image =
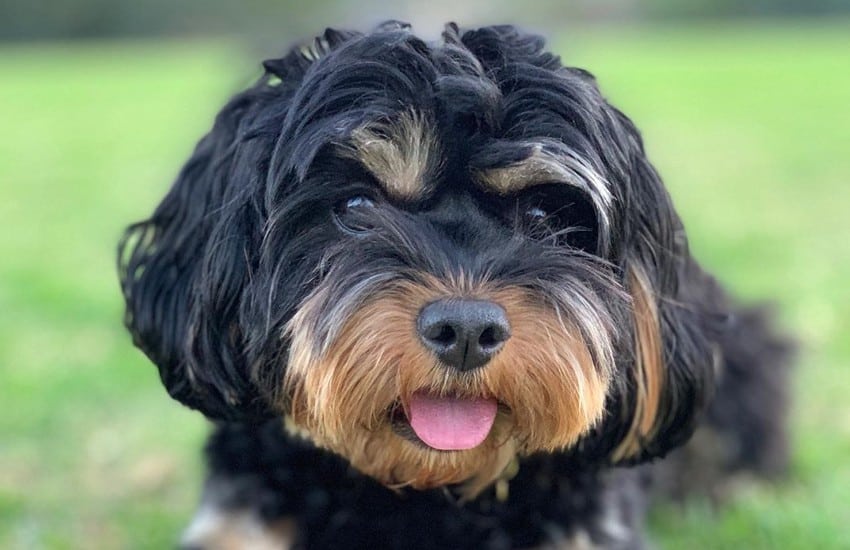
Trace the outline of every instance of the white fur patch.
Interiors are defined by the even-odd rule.
[[[228,490],[225,483],[208,483],[201,505],[190,523],[181,536],[180,545],[185,548],[209,550],[285,550],[293,547],[296,532],[293,519],[285,518],[270,523],[263,520],[256,511],[243,507],[231,507],[224,504]]]

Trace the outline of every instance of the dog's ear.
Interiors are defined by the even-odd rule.
[[[242,351],[238,314],[242,292],[248,278],[250,254],[260,230],[258,213],[247,212],[249,181],[257,176],[244,150],[256,147],[240,141],[239,132],[260,102],[261,92],[257,86],[235,97],[218,115],[213,128],[199,143],[171,189],[150,218],[128,228],[119,245],[119,272],[126,305],[125,322],[136,344],[158,367],[162,381],[173,397],[213,418],[229,418],[258,412],[259,406],[251,401],[253,395]],[[235,182],[245,182],[244,190],[240,190]]]
[[[628,118],[612,108],[614,140],[623,153],[624,164],[619,175],[623,180],[620,250],[615,252],[620,261],[625,286],[632,298],[632,330],[624,347],[629,350],[624,382],[617,390],[609,421],[617,428],[609,427],[610,459],[616,463],[632,463],[663,455],[690,437],[713,392],[716,360],[713,334],[718,334],[725,319],[722,312],[711,312],[712,305],[702,290],[715,285],[690,257],[684,229],[670,198],[658,175],[647,159],[639,132]]]
[[[212,130],[201,140],[174,184],[150,218],[128,228],[119,245],[119,271],[126,307],[125,322],[136,344],[159,368],[161,379],[172,397],[216,419],[258,419],[271,414],[252,378],[246,355],[246,336],[240,316],[244,316],[252,271],[257,264],[266,222],[266,181],[273,152],[293,97],[311,65],[355,34],[329,29],[310,44],[297,46],[282,58],[264,62],[265,73],[256,84],[232,98],[217,116]]]

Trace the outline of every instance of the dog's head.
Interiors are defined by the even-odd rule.
[[[129,328],[138,346],[156,363],[170,395],[216,419],[251,421],[277,416],[293,431],[346,458],[356,468],[386,484],[422,488],[464,482],[474,491],[495,479],[514,456],[562,451],[596,464],[635,462],[659,455],[687,438],[712,386],[712,355],[700,315],[688,300],[687,281],[692,265],[681,223],[631,121],[605,101],[589,72],[562,66],[538,39],[507,26],[463,32],[449,24],[439,44],[425,43],[400,24],[388,24],[367,35],[329,30],[311,44],[265,64],[266,75],[227,104],[151,218],[128,229],[119,258]]]

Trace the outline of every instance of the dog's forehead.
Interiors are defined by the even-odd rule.
[[[413,202],[431,196],[442,182],[478,188],[500,196],[512,195],[541,183],[560,183],[580,188],[603,214],[612,204],[612,191],[601,156],[600,133],[595,117],[604,101],[588,73],[563,68],[557,58],[540,52],[534,55],[507,48],[501,61],[488,58],[488,49],[461,42],[458,36],[440,43],[425,43],[405,31],[380,32],[351,40],[315,62],[314,68],[300,85],[290,113],[291,162],[303,178],[322,145],[330,143],[339,156],[358,162],[390,197]]]

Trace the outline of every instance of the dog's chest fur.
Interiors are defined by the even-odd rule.
[[[416,491],[392,491],[353,470],[341,459],[288,437],[274,422],[257,429],[234,426],[218,427],[207,448],[211,472],[198,513],[184,535],[183,544],[211,549],[292,547],[317,548],[501,549],[524,548],[574,549],[607,548],[642,548],[642,528],[649,471],[645,469],[623,469],[593,473],[548,455],[525,460],[511,480],[503,501],[492,488],[473,501],[463,504],[448,490]]]

